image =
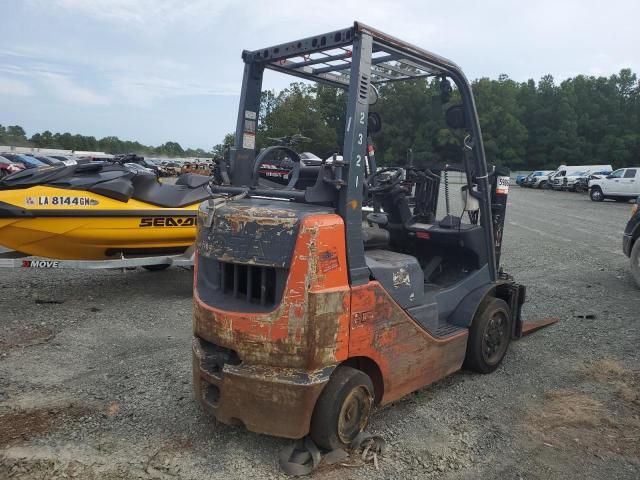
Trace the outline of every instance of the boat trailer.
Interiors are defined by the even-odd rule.
[[[126,257],[122,255],[118,258],[103,260],[69,260],[30,256],[12,250],[0,252],[0,268],[62,269],[81,269],[90,270],[113,269],[125,269],[141,267],[151,270],[162,270],[172,266],[192,268],[194,261],[194,246],[192,245],[183,254],[133,257]]]

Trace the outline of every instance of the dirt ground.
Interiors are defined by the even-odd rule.
[[[484,376],[463,371],[376,412],[370,430],[383,436],[390,446],[376,468],[372,465],[327,467],[312,474],[315,479],[388,479],[392,478],[501,479],[636,479],[640,477],[640,296],[621,250],[621,235],[629,214],[629,205],[608,202],[597,204],[580,194],[515,189],[511,190],[502,265],[529,289],[524,314],[527,319],[558,317],[562,322],[513,344],[504,364],[493,374]],[[99,272],[28,270],[0,272],[0,478],[24,479],[59,478],[122,479],[281,478],[276,455],[289,441],[250,433],[241,428],[217,424],[198,409],[191,394],[191,272],[185,269],[174,268],[153,273],[142,270]]]

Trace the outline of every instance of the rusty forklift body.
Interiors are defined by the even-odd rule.
[[[200,206],[194,293],[193,385],[198,402],[221,422],[242,425],[254,432],[299,439],[311,432],[320,445],[330,448],[336,444],[322,430],[340,428],[352,421],[347,403],[366,410],[367,419],[358,417],[335,437],[343,444],[366,425],[370,404],[387,404],[460,369],[465,361],[478,371],[492,371],[502,359],[504,352],[491,364],[487,336],[506,343],[522,334],[521,308],[526,291],[498,267],[509,174],[487,169],[479,123],[470,86],[459,67],[450,61],[359,23],[349,28],[242,54],[245,66],[234,148],[231,152],[225,184],[211,187],[214,197]],[[438,192],[440,176],[430,170],[377,170],[370,145],[371,122],[368,108],[373,86],[427,77],[453,80],[463,103],[447,113],[467,135],[461,153],[466,192],[476,201],[468,224],[452,214],[437,222],[433,194]],[[270,147],[256,155],[255,140],[264,68],[346,89],[348,100],[342,159],[309,167],[288,147]],[[258,174],[272,148],[293,160],[288,185],[281,189],[261,187]],[[414,206],[407,201],[409,192],[398,179],[402,172],[423,194]],[[363,203],[375,205],[363,227]],[[300,189],[302,174],[314,177]],[[324,418],[332,409],[337,404],[335,418]]]

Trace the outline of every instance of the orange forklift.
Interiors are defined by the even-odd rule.
[[[245,65],[234,146],[223,166],[222,184],[211,185],[212,198],[201,205],[198,215],[194,292],[193,345],[193,373],[195,396],[205,409],[224,423],[241,425],[254,432],[295,439],[310,435],[317,445],[330,450],[350,445],[368,423],[374,406],[387,404],[465,367],[484,374],[494,371],[503,360],[511,340],[523,335],[521,312],[526,290],[500,268],[500,254],[510,172],[487,168],[479,123],[470,84],[455,63],[357,22],[348,28],[241,54]],[[265,68],[346,90],[347,102],[343,153],[325,161],[307,159],[289,146],[278,145],[256,152],[255,143],[263,75]],[[388,82],[411,81],[432,76],[440,83],[445,123],[462,137],[458,163],[427,168],[377,168],[371,138],[382,126],[380,115],[368,110]],[[260,174],[274,158],[285,159],[289,166],[284,185],[266,184]],[[465,207],[456,216],[449,207],[447,176],[453,170],[463,180],[460,192]],[[437,201],[446,186],[447,214],[440,215]],[[448,106],[454,83],[462,103]]]

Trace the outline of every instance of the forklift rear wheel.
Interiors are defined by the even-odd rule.
[[[464,366],[480,373],[491,373],[499,366],[507,351],[511,339],[512,321],[510,309],[506,302],[497,298],[490,298],[481,305],[474,319],[470,330]]]
[[[373,405],[374,391],[372,382],[368,375],[359,370],[346,366],[340,366],[335,369],[317,401],[311,420],[310,435],[316,444],[321,447],[330,450],[347,447],[368,424]]]

